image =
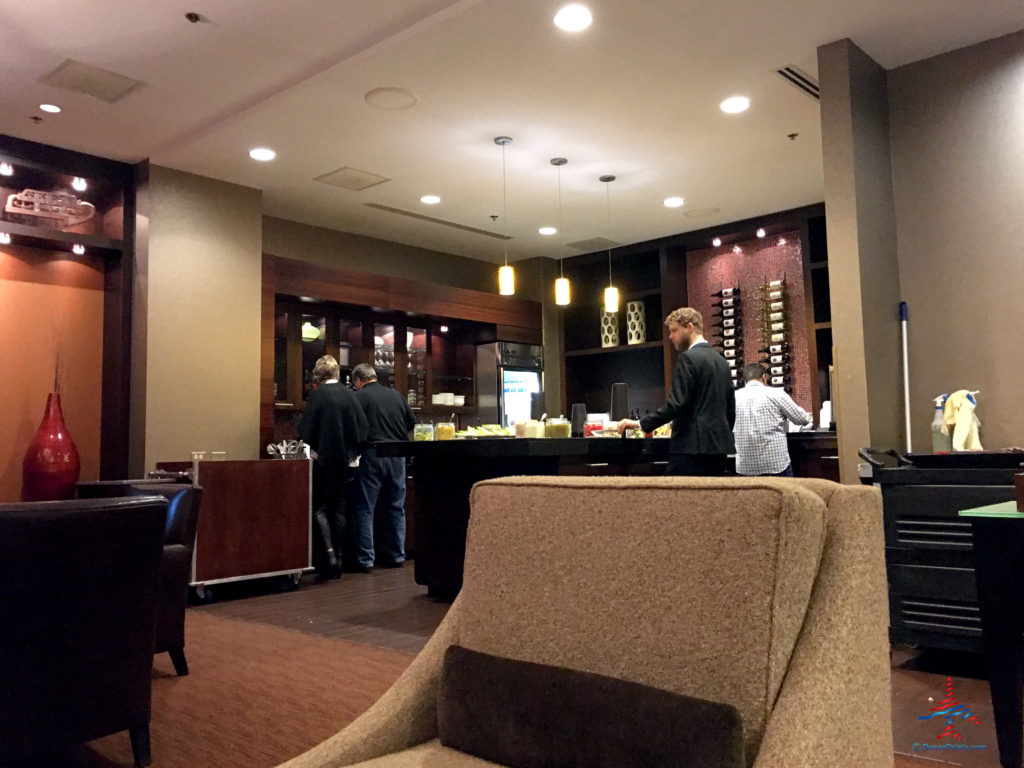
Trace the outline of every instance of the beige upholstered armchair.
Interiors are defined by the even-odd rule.
[[[462,590],[439,629],[400,679],[373,707],[340,733],[286,764],[287,768],[491,766],[490,762],[443,745],[438,739],[439,698],[445,650],[452,644],[497,656],[589,672],[732,706],[740,714],[745,765],[761,768],[860,768],[892,766],[886,589],[881,502],[875,489],[813,480],[737,479],[520,477],[485,481],[474,487]]]

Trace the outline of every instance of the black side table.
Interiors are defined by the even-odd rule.
[[[1018,512],[1016,501],[1010,501],[958,513],[970,521],[972,528],[978,598],[986,661],[1001,765],[1005,768],[1024,768],[1022,750],[1024,743],[1024,513]]]

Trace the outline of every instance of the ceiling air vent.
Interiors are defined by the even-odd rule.
[[[40,80],[42,83],[73,92],[88,95],[109,103],[117,102],[143,82],[87,64],[69,59],[63,62],[57,69]]]
[[[401,209],[391,207],[375,203],[365,203],[365,206],[374,209],[456,229],[462,231],[502,240],[511,240],[512,237],[465,225],[432,217]]]
[[[820,101],[820,88],[817,80],[793,65],[787,65],[776,70],[776,73],[786,80],[789,83],[817,101]]]
[[[389,178],[350,167],[343,167],[315,178],[314,180],[320,182],[348,190],[357,192],[391,180]]]
[[[610,249],[619,245],[618,243],[602,237],[595,237],[593,238],[566,243],[566,246],[573,248],[582,252],[591,252]]]

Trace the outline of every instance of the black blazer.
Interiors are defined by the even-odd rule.
[[[723,356],[703,341],[691,347],[679,356],[674,369],[670,393],[667,402],[653,413],[641,419],[641,427],[646,433],[672,420],[670,454],[728,454],[736,452],[732,430],[735,420],[735,400],[729,366]]]

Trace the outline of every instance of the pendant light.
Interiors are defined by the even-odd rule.
[[[619,308],[619,292],[612,282],[611,243],[611,239],[609,238],[608,256],[609,278],[609,285],[604,292],[604,308],[606,312],[611,313],[617,312]],[[613,175],[603,175],[598,179],[602,182],[606,184],[606,230],[610,235],[610,183],[617,178]]]
[[[562,306],[570,304],[571,296],[570,282],[564,275],[563,267],[564,253],[564,236],[562,230],[561,172],[561,167],[568,162],[566,158],[557,157],[550,160],[551,164],[556,166],[558,174],[558,218],[557,223],[559,238],[559,259],[560,275],[555,282],[555,303]]]
[[[500,267],[498,272],[499,294],[504,295],[515,295],[515,277],[514,270],[508,263],[507,244],[508,240],[507,225],[507,193],[506,170],[506,146],[512,142],[512,138],[505,136],[499,136],[494,139],[494,143],[502,147],[502,208],[504,249],[504,265]]]

